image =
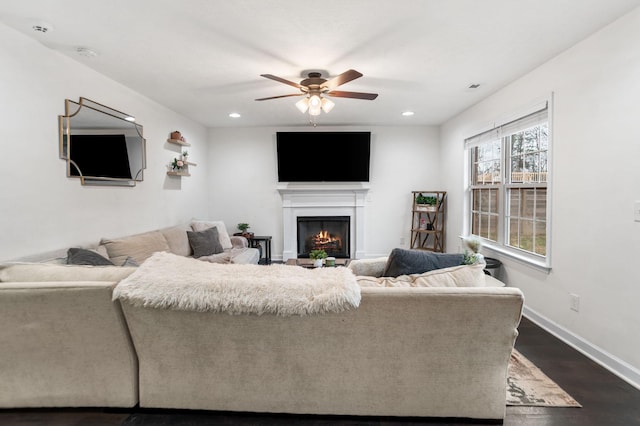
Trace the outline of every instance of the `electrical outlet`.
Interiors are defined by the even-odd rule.
[[[570,309],[574,311],[579,312],[580,304],[580,299],[579,295],[575,294],[570,294]]]
[[[405,237],[401,237],[400,240],[400,244],[402,247],[405,243]]]

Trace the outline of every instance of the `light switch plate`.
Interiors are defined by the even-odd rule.
[[[640,222],[640,201],[635,201],[634,206],[634,219],[636,222]]]

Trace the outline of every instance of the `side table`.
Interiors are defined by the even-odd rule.
[[[272,236],[257,236],[255,235],[250,238],[247,238],[249,246],[250,247],[259,249],[261,253],[261,257],[259,261],[260,264],[271,264],[271,242]],[[262,256],[263,253],[261,241],[264,242],[264,256]]]
[[[485,259],[486,265],[484,270],[486,274],[493,276],[495,278],[499,279],[500,270],[502,265],[501,261],[497,259],[488,257],[485,257]]]

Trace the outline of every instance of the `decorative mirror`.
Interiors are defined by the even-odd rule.
[[[60,158],[67,162],[67,177],[79,178],[82,185],[99,185],[132,186],[143,179],[143,171],[146,167],[146,148],[142,125],[135,123],[135,118],[129,115],[85,98],[81,97],[79,102],[65,100],[65,115],[59,116],[60,146]]]

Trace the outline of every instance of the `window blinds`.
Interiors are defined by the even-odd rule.
[[[517,119],[500,124],[489,130],[476,135],[469,138],[465,139],[465,148],[470,148],[478,146],[488,142],[495,141],[534,126],[548,122],[548,102],[533,108],[533,111]]]

